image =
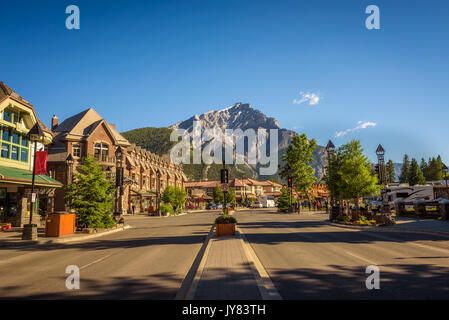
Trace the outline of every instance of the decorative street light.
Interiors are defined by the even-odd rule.
[[[37,240],[37,224],[33,224],[33,220],[32,222],[34,212],[34,208],[36,201],[36,195],[34,191],[35,181],[36,158],[37,146],[37,142],[43,141],[44,133],[41,126],[38,120],[35,125],[32,127],[28,133],[28,137],[30,141],[34,141],[33,169],[31,191],[31,208],[30,213],[29,224],[25,224],[23,230],[22,236],[22,240]]]
[[[122,197],[124,193],[123,187],[124,175],[123,160],[123,156],[124,152],[120,146],[119,145],[115,152],[116,164],[116,186],[118,189],[119,194],[118,195],[118,202],[116,206],[116,207],[117,212],[113,214],[119,216],[119,217],[123,214]]]
[[[160,183],[161,173],[160,169],[157,169],[156,173],[157,179],[157,196],[156,209],[160,217],[161,217],[160,206],[160,197],[161,199],[160,191],[161,187]]]
[[[385,178],[385,172],[384,159],[385,151],[383,147],[379,144],[376,150],[376,154],[378,159],[378,167],[380,184],[384,186],[385,189],[387,182]],[[386,196],[382,196],[382,212],[385,213],[389,213],[390,211],[390,207],[387,202]]]
[[[329,165],[331,157],[334,155],[335,151],[335,146],[331,140],[329,140],[327,145],[326,148],[328,163],[328,168],[330,172],[330,167]],[[333,217],[332,211],[333,209],[333,200],[332,193],[328,190],[330,194],[331,213],[330,217],[332,221]],[[328,208],[326,205],[326,212],[328,212]],[[329,172],[328,173],[329,175]]]
[[[73,171],[74,159],[71,153],[67,156],[65,162],[68,168],[67,182],[67,186],[68,185],[74,182],[73,176]],[[70,200],[67,201],[68,204],[66,210],[69,211],[71,210]]]

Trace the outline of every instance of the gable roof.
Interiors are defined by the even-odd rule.
[[[119,145],[123,145],[127,146],[131,144],[127,140],[115,130],[114,126],[109,125],[93,108],[89,108],[73,116],[66,119],[60,124],[56,127],[54,131],[56,135],[55,139],[60,140],[64,138],[87,138],[97,128],[103,123]]]
[[[53,136],[53,134],[51,130],[38,118],[33,106],[26,100],[18,94],[8,86],[2,81],[0,83],[0,103],[4,100],[8,98],[10,98],[30,108],[37,121],[40,125],[43,131],[44,131],[52,136]]]
[[[19,102],[33,109],[34,112],[34,110],[33,106],[26,100],[19,95],[13,90],[9,87],[2,81],[0,83],[0,102],[9,97],[14,99]]]

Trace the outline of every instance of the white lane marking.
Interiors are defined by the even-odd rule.
[[[112,253],[108,255],[98,259],[81,267],[80,266],[80,270],[81,270],[90,266],[94,264],[102,261],[113,255],[115,253]]]

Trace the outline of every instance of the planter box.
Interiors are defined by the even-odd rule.
[[[235,235],[235,224],[216,224],[216,236],[230,236]]]

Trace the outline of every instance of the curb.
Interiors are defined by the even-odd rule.
[[[214,226],[212,226],[209,232],[192,265],[182,283],[180,288],[175,296],[174,300],[193,300],[195,295],[198,284],[201,277],[208,254],[210,246],[210,240],[214,233]]]
[[[274,285],[269,276],[250,244],[245,235],[236,226],[236,231],[237,235],[240,239],[245,253],[247,258],[252,272],[255,278],[258,288],[263,300],[283,300],[280,294]]]
[[[395,231],[400,232],[415,233],[419,233],[445,236],[449,237],[449,232],[437,231],[426,230],[418,229],[407,229],[397,228],[386,226],[375,227],[373,226],[364,226],[366,227],[355,226],[343,225],[335,223],[329,222],[325,222],[326,224],[331,225],[337,227],[351,229],[362,230],[366,230],[378,232],[383,231]]]
[[[132,228],[130,225],[125,225],[125,226],[111,230],[94,234],[88,235],[84,235],[75,237],[55,239],[41,240],[32,241],[32,240],[20,242],[15,242],[4,244],[0,244],[0,247],[17,246],[43,245],[50,244],[66,243],[73,242],[77,242],[94,238],[100,237],[104,235],[115,233],[121,231]]]

